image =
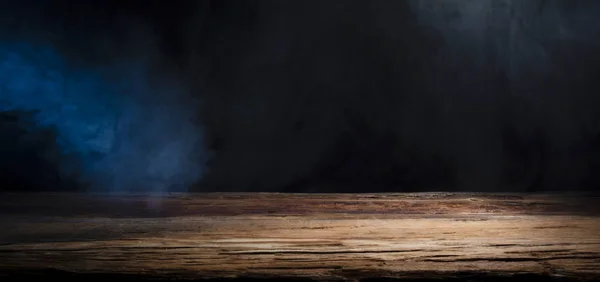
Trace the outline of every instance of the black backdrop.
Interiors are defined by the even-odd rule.
[[[190,190],[197,191],[366,192],[389,191],[504,191],[597,190],[600,184],[600,117],[598,113],[600,82],[600,4],[594,0],[470,1],[404,1],[248,1],[234,0],[200,1],[2,1],[2,36],[49,40],[78,64],[96,64],[125,57],[123,45],[145,48],[129,41],[122,28],[134,22],[151,28],[158,39],[162,58],[176,65],[176,75],[184,78],[204,104],[198,111],[198,122],[204,125],[207,149],[214,153],[207,164],[209,170]],[[29,119],[23,113],[0,112],[0,174],[3,190],[82,190],[75,180],[60,175],[52,163],[41,157],[55,146],[52,129],[24,131],[21,124]]]

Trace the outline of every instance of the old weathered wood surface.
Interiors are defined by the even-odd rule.
[[[487,277],[508,277],[512,275],[535,275],[548,278],[600,279],[600,196],[577,194],[533,195],[513,194],[462,194],[440,193],[406,194],[260,194],[175,194],[163,196],[50,194],[0,194],[0,276],[33,273],[50,269],[67,273],[92,274],[131,274],[137,277],[180,279],[243,277],[271,278],[276,277],[295,277],[321,280],[340,279],[358,280],[372,278],[458,277],[468,275],[483,275]]]

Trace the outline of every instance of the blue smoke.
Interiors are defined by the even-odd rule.
[[[203,150],[202,128],[192,122],[198,104],[185,97],[185,87],[175,79],[164,74],[158,75],[151,71],[150,63],[143,60],[122,61],[118,65],[95,67],[75,66],[51,46],[37,45],[25,43],[0,43],[0,111],[34,113],[34,125],[29,126],[31,131],[50,128],[56,131],[60,157],[53,157],[64,177],[74,177],[93,191],[112,192],[153,192],[186,191],[188,186],[202,178],[205,168],[206,155]]]

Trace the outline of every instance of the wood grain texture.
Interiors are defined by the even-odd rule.
[[[405,194],[258,194],[174,194],[163,196],[49,194],[0,194],[0,275],[31,274],[50,269],[64,273],[126,275],[145,278],[189,279],[250,277],[259,278],[291,277],[315,280],[350,280],[467,277],[541,277],[551,279],[600,280],[600,195],[579,194],[530,195],[516,194],[467,194],[437,193]]]

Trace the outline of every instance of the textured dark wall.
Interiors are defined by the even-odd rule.
[[[39,29],[51,30],[55,42],[80,62],[90,64],[127,56],[121,50],[144,49],[120,34],[124,25],[132,25],[129,15],[136,15],[136,24],[153,27],[163,58],[177,66],[176,76],[182,77],[203,103],[196,113],[206,133],[206,148],[214,153],[208,163],[208,172],[191,190],[198,191],[275,191],[348,192],[450,190],[521,191],[598,189],[600,115],[595,110],[600,104],[598,75],[600,68],[600,2],[591,0],[569,1],[550,0],[338,1],[256,1],[223,0],[219,1],[157,1],[85,2],[48,1],[55,11],[51,22],[64,24],[48,24],[42,16],[22,7],[13,8],[29,15],[28,25],[17,19],[13,22],[21,27],[20,36],[39,34]]]

